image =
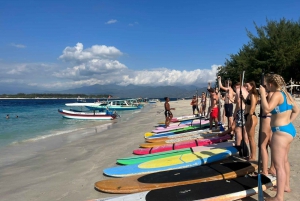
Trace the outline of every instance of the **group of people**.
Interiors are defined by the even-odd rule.
[[[226,80],[224,85],[222,85],[221,77],[218,75],[218,87],[226,92],[223,98],[217,89],[213,88],[208,84],[208,90],[210,99],[208,110],[211,130],[214,124],[216,129],[221,119],[219,114],[221,109],[220,103],[223,99],[225,117],[227,117],[228,130],[235,136],[236,145],[239,146],[244,142],[249,145],[250,151],[248,161],[257,161],[257,145],[255,139],[256,134],[255,129],[258,123],[260,117],[261,131],[260,136],[261,138],[259,146],[261,151],[262,174],[266,175],[271,174],[277,177],[277,186],[272,189],[278,191],[275,197],[265,199],[268,200],[283,200],[284,192],[290,192],[290,165],[288,159],[288,155],[291,143],[296,135],[296,131],[292,123],[299,114],[299,109],[297,104],[291,95],[286,89],[286,85],[284,79],[279,74],[266,74],[264,85],[260,85],[258,91],[254,81],[245,82],[245,84],[238,82],[232,87],[232,81]],[[201,116],[205,116],[206,104],[207,97],[203,92],[200,98],[194,96],[191,103],[194,115],[196,110]],[[170,124],[170,120],[174,115],[170,112],[176,108],[170,108],[169,99],[166,98],[165,106],[166,126]],[[268,145],[271,149],[271,164],[269,169],[268,167],[269,156],[268,152]],[[257,114],[255,110],[260,101],[261,114]]]

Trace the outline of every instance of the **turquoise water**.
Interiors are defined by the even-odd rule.
[[[111,123],[111,120],[75,120],[62,118],[62,116],[57,112],[58,108],[67,109],[69,108],[65,106],[65,103],[76,102],[76,99],[0,99],[0,147],[22,143],[29,141],[34,141],[68,133],[103,124]],[[89,102],[93,102],[95,100],[86,100]],[[122,110],[121,115],[126,115]],[[10,115],[8,120],[5,115]]]

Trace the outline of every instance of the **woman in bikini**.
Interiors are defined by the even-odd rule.
[[[269,102],[267,101],[266,94],[264,87],[260,85],[261,103],[262,109],[264,113],[272,113],[271,122],[271,128],[273,135],[271,141],[271,155],[276,171],[277,183],[277,187],[273,187],[277,192],[275,197],[270,198],[266,198],[266,200],[271,201],[283,201],[284,197],[284,192],[290,192],[290,165],[288,161],[288,154],[290,147],[290,145],[296,135],[296,131],[292,123],[296,118],[299,114],[299,109],[297,103],[293,99],[286,89],[286,85],[284,79],[280,75],[272,74],[266,77],[266,87],[270,92],[274,92]]]
[[[254,81],[249,81],[251,82],[246,83],[245,87],[249,93],[245,100],[244,99],[245,107],[245,118],[246,122],[245,126],[249,141],[251,154],[250,152],[249,160],[254,161],[256,160],[256,152],[255,133],[255,127],[257,126],[258,122],[258,120],[255,111],[258,99],[258,93],[256,89],[256,86]]]

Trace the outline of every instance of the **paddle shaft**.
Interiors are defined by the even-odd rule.
[[[243,119],[244,119],[243,115],[242,102],[243,101],[242,98],[242,89],[244,82],[244,77],[245,71],[243,71],[242,74],[241,80],[240,85],[241,83],[240,90],[240,102],[241,116],[241,120],[242,128],[241,126],[242,135],[242,139],[241,143],[242,147],[241,152],[242,152],[242,156],[246,157],[248,155],[244,155],[247,153],[244,153],[245,147],[246,145],[244,141],[244,123]]]
[[[264,199],[262,185],[261,181],[260,172],[262,168],[261,157],[261,148],[262,134],[261,136],[262,130],[262,106],[260,102],[260,115],[259,130],[258,143],[259,147],[258,154],[258,176],[259,174],[258,181],[258,199],[259,201],[263,201]],[[264,74],[262,71],[261,78],[261,84],[263,87],[264,83]]]

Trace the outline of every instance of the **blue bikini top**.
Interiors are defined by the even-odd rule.
[[[294,105],[290,104],[287,103],[287,99],[285,93],[281,91],[282,95],[283,95],[284,99],[283,103],[275,107],[271,112],[271,114],[275,114],[282,113],[289,110],[292,110],[293,106]]]

